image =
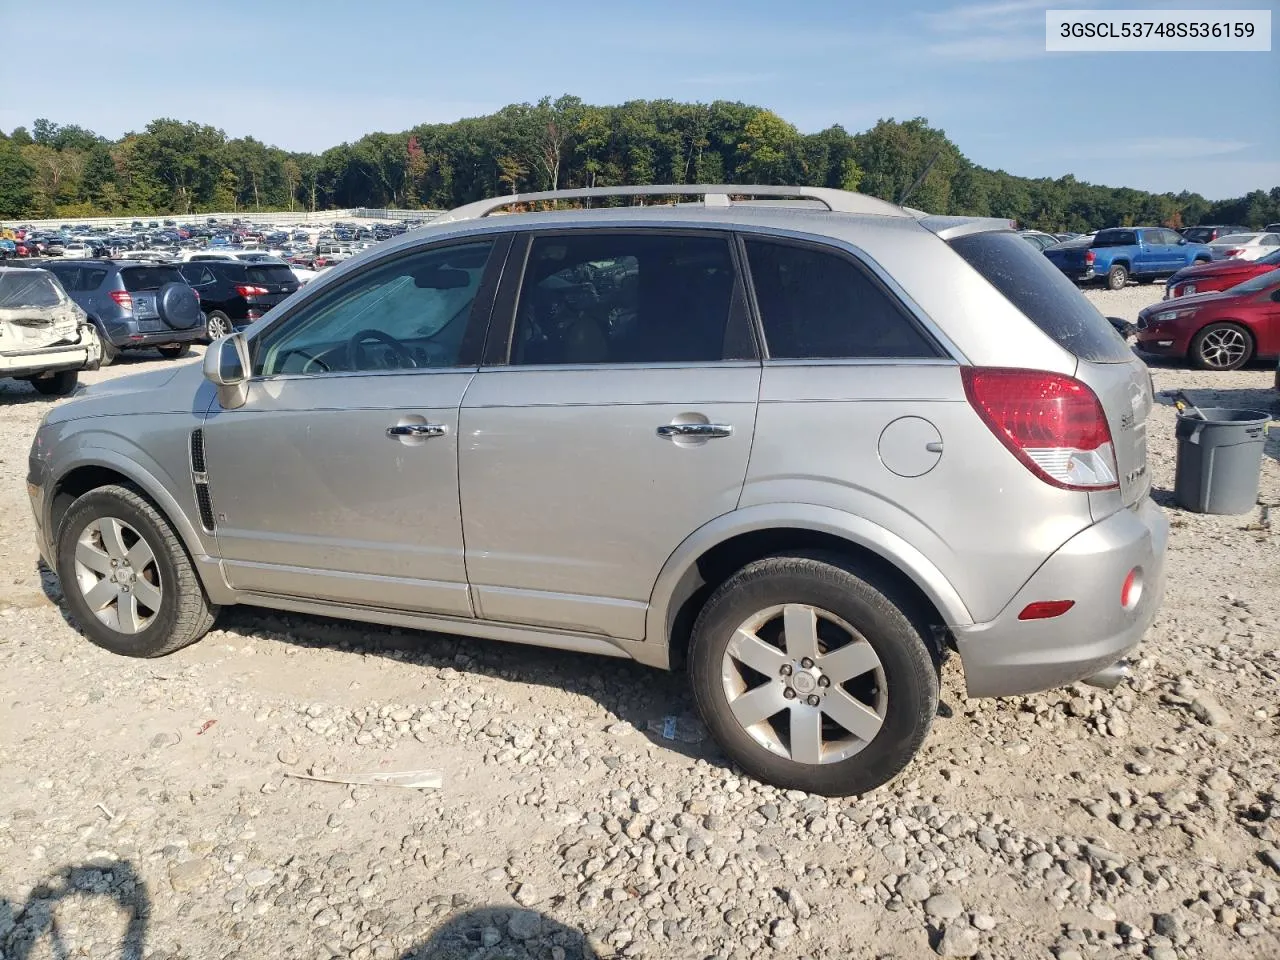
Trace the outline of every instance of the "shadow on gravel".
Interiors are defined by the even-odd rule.
[[[146,885],[129,861],[97,860],[81,865],[69,865],[55,871],[33,888],[25,903],[17,904],[0,896],[0,956],[13,960],[28,960],[42,943],[48,946],[37,955],[64,958],[84,955],[84,945],[68,939],[72,935],[95,941],[92,956],[110,960],[139,960],[143,958],[151,903]],[[59,905],[70,900],[81,903],[73,924],[75,933],[63,929],[58,914]]]
[[[426,941],[401,954],[400,960],[528,960],[543,960],[548,957],[561,957],[565,960],[606,960],[591,948],[584,933],[536,911],[517,908],[481,907],[449,917]]]
[[[417,631],[244,606],[223,608],[214,627],[245,636],[257,634],[302,647],[343,651],[354,656],[383,656],[406,664],[439,669],[450,667],[464,674],[511,679],[589,697],[661,748],[723,767],[729,764],[699,720],[683,674],[658,670],[626,660],[426,631]],[[36,567],[43,592],[73,631],[80,629],[68,610],[58,578],[41,560]],[[608,766],[613,760],[605,755],[603,762]]]
[[[243,634],[267,632],[274,639],[304,647],[334,649],[358,655],[384,656],[404,663],[440,669],[447,667],[478,677],[499,677],[587,696],[663,749],[725,767],[729,762],[715,745],[698,718],[685,677],[680,673],[666,672],[627,660],[441,633],[385,627],[250,607],[231,607],[220,613],[216,628]],[[611,757],[601,758],[608,766]]]

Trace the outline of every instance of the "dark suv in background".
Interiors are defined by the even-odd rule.
[[[300,283],[290,267],[283,263],[258,263],[223,260],[193,260],[177,267],[183,277],[197,292],[206,317],[208,339],[213,340],[252,323],[299,288]]]
[[[1226,236],[1238,233],[1246,233],[1253,232],[1247,227],[1236,225],[1202,225],[1184,228],[1178,232],[1190,242],[1207,244]]]
[[[185,355],[191,343],[205,338],[205,324],[198,297],[174,266],[133,261],[79,259],[60,262],[51,261],[41,265],[57,277],[67,292],[92,320],[102,343],[102,365],[108,364],[123,350],[157,348],[163,357],[174,359]]]

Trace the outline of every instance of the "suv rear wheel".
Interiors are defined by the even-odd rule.
[[[914,618],[869,576],[833,557],[771,557],[746,565],[713,593],[695,623],[688,662],[693,692],[702,717],[726,753],[751,775],[779,786],[833,796],[865,793],[893,778],[907,765],[925,738],[937,708],[939,681],[937,665]]]
[[[186,551],[171,525],[148,501],[128,486],[110,485],[84,494],[69,507],[56,537],[56,569],[70,610],[90,641],[114,653],[136,657],[156,657],[171,653],[201,638],[212,625],[217,609],[208,603]]]
[[[231,333],[233,328],[230,319],[225,313],[216,310],[209,313],[206,319],[208,341],[212,342]]]
[[[46,396],[66,396],[74,392],[78,384],[78,370],[68,370],[58,372],[48,376],[33,378],[30,382],[37,392]]]

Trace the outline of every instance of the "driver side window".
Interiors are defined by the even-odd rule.
[[[471,310],[494,241],[486,240],[419,251],[359,274],[329,290],[259,338],[254,347],[254,375],[313,374],[449,367],[457,365]]]

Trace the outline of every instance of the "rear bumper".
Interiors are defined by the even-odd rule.
[[[1165,581],[1164,560],[1169,526],[1163,511],[1148,498],[1135,508],[1121,510],[1072,538],[1042,565],[997,618],[986,623],[953,628],[970,697],[1008,696],[1050,689],[1081,680],[1114,663],[1138,644],[1162,602]],[[1067,613],[1052,619],[1020,621],[1017,615],[1032,601],[1075,599],[1076,603]],[[1137,566],[1142,570],[1142,592],[1134,608],[1126,610],[1120,604],[1121,587],[1129,571]]]
[[[0,351],[0,377],[28,377],[70,370],[93,370],[98,368],[101,358],[100,346],[94,328],[86,322],[79,327],[79,342],[58,344],[44,347]]]
[[[112,338],[115,346],[120,349],[128,349],[143,348],[161,345],[199,342],[206,338],[206,327],[202,324],[198,324],[189,330],[179,330],[169,329],[155,332],[119,331]]]

